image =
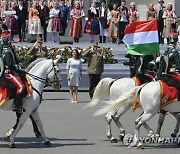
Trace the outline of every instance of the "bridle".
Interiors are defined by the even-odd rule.
[[[45,79],[32,74],[24,71],[25,73],[26,74],[35,79],[36,80],[37,80],[45,84],[45,87],[50,86],[53,82],[54,86],[58,85],[58,84],[60,80],[59,81],[57,73],[59,71],[56,70],[56,66],[52,60],[52,67],[48,73],[47,74],[47,78],[48,76],[53,70],[54,72],[54,80],[52,81],[51,82],[48,78]]]
[[[53,70],[54,72],[54,79],[55,80],[51,81],[46,78],[46,85],[44,86],[51,86],[49,85],[54,84],[54,86],[58,85],[59,81],[61,82],[58,78],[57,72],[60,72],[58,71],[60,70],[57,71],[56,68],[56,64],[55,66],[54,62],[51,63],[53,63],[53,67],[51,69],[47,74],[47,77]]]

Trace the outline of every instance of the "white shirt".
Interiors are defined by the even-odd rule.
[[[57,17],[58,17],[59,13],[60,10],[58,9],[52,8],[50,11],[49,16],[50,18]]]
[[[105,8],[103,6],[101,12],[101,17],[104,17],[105,15]]]
[[[23,8],[23,6],[19,5],[19,10],[22,10]]]

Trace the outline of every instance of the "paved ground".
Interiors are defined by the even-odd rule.
[[[180,147],[175,144],[155,145],[157,144],[147,145],[145,150],[140,151],[135,148],[128,149],[121,143],[113,144],[108,141],[105,134],[105,123],[104,116],[94,117],[92,116],[95,111],[103,105],[101,102],[96,108],[82,109],[88,102],[89,98],[87,92],[79,92],[79,104],[71,104],[69,100],[69,92],[45,92],[43,96],[45,100],[42,103],[40,107],[40,113],[44,126],[45,131],[51,142],[52,142],[52,146],[46,149],[41,142],[40,144],[41,139],[36,139],[33,134],[32,127],[28,119],[23,128],[17,136],[16,141],[17,149],[9,149],[7,143],[4,139],[3,136],[6,130],[10,128],[14,123],[15,117],[13,112],[1,111],[0,114],[0,154],[11,154],[9,153],[17,154],[42,154],[85,154],[113,154],[117,153],[128,154],[138,153],[149,154],[156,153],[160,154],[179,153],[179,149]],[[122,122],[127,130],[127,132],[133,132],[134,128],[134,120],[141,112],[139,109],[132,114],[129,110],[122,118]],[[175,123],[175,121],[173,117],[169,115],[166,120],[164,126],[162,130],[162,136],[170,136],[170,133],[172,133]],[[157,126],[157,116],[148,123],[155,130]],[[118,133],[117,129],[113,123],[113,132],[116,138],[118,137]],[[148,133],[142,128],[141,136],[144,136]]]

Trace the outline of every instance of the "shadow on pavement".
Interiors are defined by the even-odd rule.
[[[48,148],[52,148],[68,146],[84,146],[95,145],[95,143],[79,143],[81,142],[85,142],[88,140],[86,139],[64,139],[52,138],[48,138],[50,141],[52,145],[49,147],[44,146],[44,142],[43,142],[42,138],[29,137],[17,137],[15,140],[16,148],[21,149],[38,148],[36,149]],[[0,148],[6,148],[10,147],[8,145],[9,143],[4,141],[6,140],[2,137],[0,137],[0,141],[5,142],[0,144]],[[67,143],[69,144],[61,143],[56,143],[59,141],[63,142],[66,141],[71,141],[74,143]]]

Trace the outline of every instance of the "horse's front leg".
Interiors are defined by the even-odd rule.
[[[38,108],[36,111],[31,114],[35,121],[40,130],[42,138],[44,139],[44,145],[47,146],[51,146],[51,144],[49,140],[47,138],[44,130],[43,125],[38,112]]]
[[[19,119],[22,114],[23,113],[17,113],[16,111],[16,118],[17,116],[16,123],[13,127],[14,128],[9,129],[5,134],[4,136],[7,141],[8,141],[10,137],[13,132],[17,127],[19,120]],[[31,119],[33,127],[34,132],[36,137],[39,138],[41,137],[41,134],[34,119],[33,118],[31,114],[29,117]]]
[[[19,121],[17,125],[17,126],[13,132],[10,137],[10,145],[9,143],[10,148],[15,148],[15,145],[14,140],[16,136],[19,131],[23,126],[25,122],[31,113],[33,111],[29,110],[24,112],[23,112],[19,119]]]
[[[39,138],[41,137],[41,134],[39,130],[35,120],[31,114],[29,117],[31,120],[33,127],[34,132],[36,137]]]
[[[156,137],[160,137],[160,134],[162,126],[163,125],[166,114],[166,111],[161,111],[159,114],[158,127],[156,133]]]
[[[180,120],[180,116],[179,113],[171,113],[176,119],[177,120],[175,130],[174,128],[174,133],[171,134],[172,137],[176,137],[179,131]]]

